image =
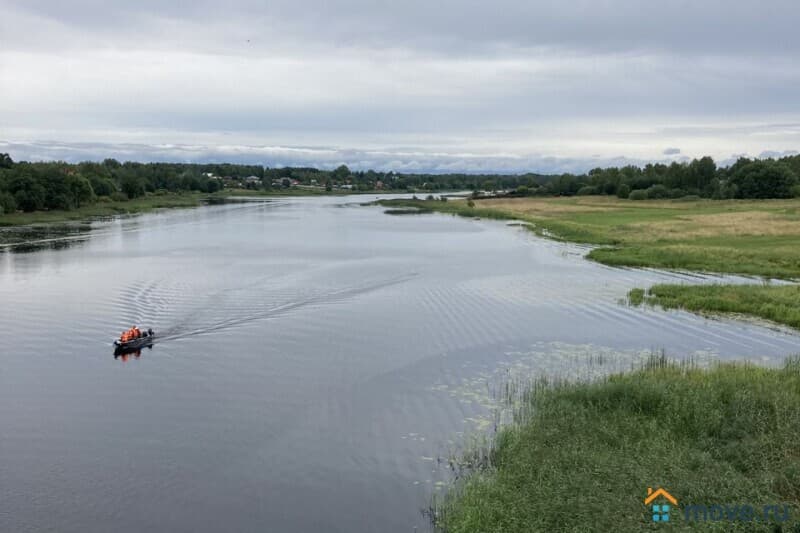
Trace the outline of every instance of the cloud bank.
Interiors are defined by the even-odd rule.
[[[722,159],[741,153],[783,152],[800,149],[800,62],[800,33],[793,27],[800,18],[800,3],[786,1],[713,1],[657,4],[628,0],[558,2],[506,0],[490,3],[443,1],[378,2],[361,0],[256,2],[247,0],[174,2],[7,0],[0,24],[0,136],[15,159],[120,157],[144,159],[253,161],[265,164],[346,164],[436,170],[563,171],[616,161],[651,161],[709,154]]]

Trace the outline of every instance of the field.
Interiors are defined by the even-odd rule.
[[[464,200],[415,202],[424,207],[460,215],[494,218],[515,218],[534,223],[536,231],[558,239],[601,246],[589,253],[589,258],[608,265],[646,267],[740,274],[777,278],[800,278],[800,200],[719,201],[713,200],[681,201],[634,201],[603,197],[571,197],[567,198],[527,198],[478,200],[471,209]]]
[[[653,523],[652,509],[644,504],[647,487],[665,487],[679,502],[671,511],[667,530],[740,531],[798,531],[800,516],[800,362],[791,359],[782,370],[727,364],[707,370],[675,366],[655,356],[644,369],[591,384],[531,385],[515,423],[500,432],[490,455],[492,467],[478,467],[432,507],[439,526],[450,532],[607,531],[655,531],[665,526]],[[691,505],[722,505],[735,519],[696,521]],[[755,514],[735,510],[751,505]]]

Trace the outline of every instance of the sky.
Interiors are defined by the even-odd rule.
[[[259,163],[269,166],[304,165],[329,168],[343,163],[358,169],[446,172],[581,172],[599,166],[682,160],[709,154],[723,164],[743,155],[766,158],[800,151],[800,3],[796,0],[545,0],[271,0],[181,1],[155,0],[0,0],[0,149],[18,160],[63,160],[218,161]]]

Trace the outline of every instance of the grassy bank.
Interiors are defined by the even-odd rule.
[[[535,231],[561,240],[600,245],[589,253],[589,258],[608,265],[659,268],[742,274],[778,278],[800,278],[800,200],[723,201],[705,200],[634,201],[600,197],[571,197],[567,198],[536,198],[490,199],[477,201],[470,208],[465,200],[435,201],[391,200],[382,203],[391,207],[416,206],[463,216],[522,220],[532,223]]]
[[[728,364],[708,370],[680,368],[655,358],[645,369],[594,383],[532,387],[524,402],[528,415],[498,434],[490,468],[477,469],[453,488],[433,509],[439,526],[449,532],[611,531],[674,530],[700,529],[704,531],[800,531],[800,361],[791,360],[780,370]],[[768,522],[728,521],[687,523],[682,510],[689,505],[752,505],[760,515],[764,505],[789,505],[790,519],[780,529]],[[652,523],[652,510],[643,504],[647,487],[664,487],[679,501],[671,513],[669,526]]]
[[[98,217],[145,212],[161,208],[192,207],[199,205],[206,194],[184,192],[186,193],[156,194],[150,195],[126,201],[117,201],[99,202],[68,211],[59,210],[41,211],[26,213],[22,212],[0,215],[0,226],[11,226],[35,224],[47,224],[89,219]]]
[[[703,285],[697,286],[662,284],[654,286],[647,291],[635,289],[629,293],[629,299],[632,304],[639,305],[644,303],[670,309],[684,309],[699,313],[742,314],[761,318],[781,324],[800,329],[800,285]]]

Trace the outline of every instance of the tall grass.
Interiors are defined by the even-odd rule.
[[[647,293],[640,289],[634,289],[628,294],[630,303],[634,305],[645,303],[671,309],[677,308],[703,313],[744,314],[761,318],[795,328],[800,329],[800,285],[725,285],[721,284],[707,285],[685,285],[662,284],[653,286]]]
[[[478,455],[475,467],[432,506],[431,513],[437,528],[450,532],[627,531],[657,530],[643,502],[647,487],[665,487],[679,500],[679,509],[673,513],[669,530],[745,531],[800,531],[800,359],[790,359],[782,369],[768,369],[745,364],[720,364],[710,369],[670,363],[663,354],[652,357],[640,370],[589,383],[535,382],[522,391],[526,408],[515,416],[515,422],[499,432],[490,451]],[[680,512],[681,504],[749,504],[755,506],[788,504],[792,518],[788,524],[729,522],[685,523]]]

